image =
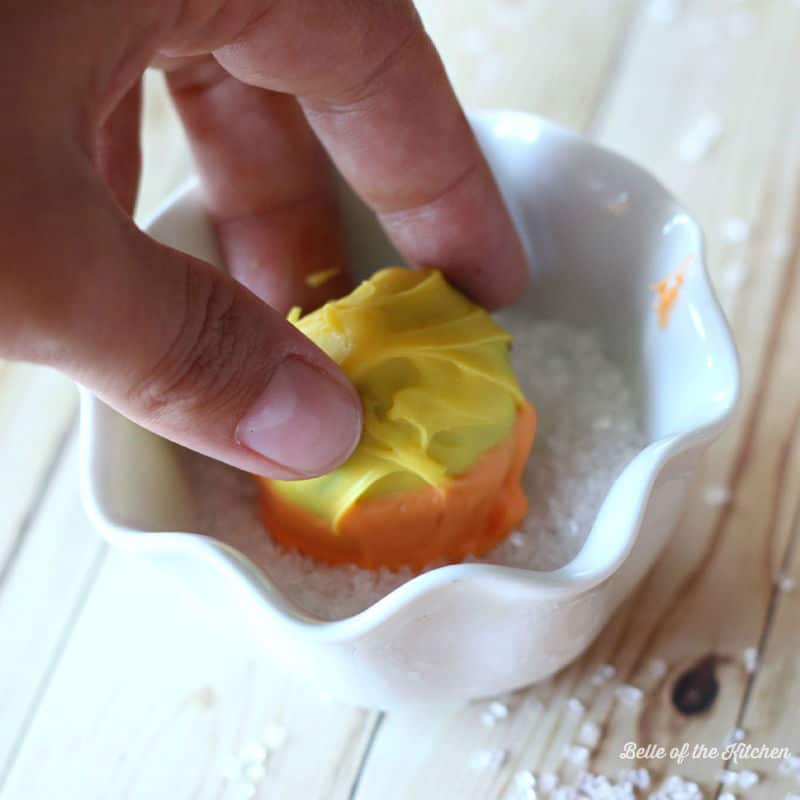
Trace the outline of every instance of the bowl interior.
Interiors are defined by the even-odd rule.
[[[527,294],[510,313],[545,319],[559,319],[597,332],[608,355],[622,367],[634,391],[641,422],[650,443],[675,437],[711,437],[733,411],[738,390],[738,366],[730,335],[704,272],[702,233],[683,208],[648,174],[628,161],[558,127],[521,112],[491,112],[470,118],[521,234],[530,259],[534,280]],[[163,442],[97,403],[93,418],[93,463],[89,480],[90,504],[108,524],[145,531],[191,530],[191,520],[180,500],[183,489]],[[221,265],[213,230],[206,217],[195,182],[168,199],[147,228],[159,241]],[[364,277],[383,265],[402,262],[370,212],[344,185],[340,187],[351,261],[355,277]],[[652,285],[687,263],[686,280],[666,329],[659,328]],[[623,557],[627,532],[620,531],[615,548],[591,535],[581,559],[586,564],[589,552],[605,553],[607,558]],[[626,477],[624,472],[618,482],[618,496]]]

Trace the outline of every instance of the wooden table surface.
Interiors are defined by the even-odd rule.
[[[674,774],[698,782],[704,798],[720,796],[724,755],[671,759],[669,748],[700,744],[719,748],[738,727],[745,742],[800,751],[800,588],[800,556],[795,545],[800,529],[800,380],[797,365],[800,331],[800,5],[796,0],[550,0],[423,0],[420,9],[466,105],[530,109],[581,130],[649,167],[696,213],[706,228],[710,268],[738,340],[745,388],[736,423],[706,459],[683,523],[658,565],[583,658],[549,682],[507,698],[510,714],[490,727],[480,721],[486,705],[402,715],[346,708],[311,691],[264,659],[255,644],[204,610],[198,600],[132,557],[111,551],[87,523],[78,492],[75,388],[56,373],[24,365],[0,363],[0,800],[127,798],[279,798],[283,800],[456,800],[522,797],[514,778],[521,769],[573,773],[580,752],[564,750],[598,726],[602,736],[587,758],[591,771],[613,775],[622,767],[645,766],[656,782]],[[145,179],[140,202],[140,217],[189,172],[189,160],[157,76],[148,76]],[[772,800],[800,790],[800,779],[774,758],[743,758],[736,768],[755,771],[760,781],[737,795]],[[664,746],[669,754],[630,762],[620,757],[626,742]],[[261,767],[258,747],[265,730],[288,735]],[[626,703],[616,689],[627,682],[645,691],[640,703]],[[592,679],[600,664],[614,665],[616,676],[605,682]],[[247,780],[237,780],[242,758],[251,760]]]

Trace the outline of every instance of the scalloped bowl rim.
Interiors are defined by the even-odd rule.
[[[714,419],[695,428],[651,441],[631,459],[614,481],[580,550],[569,562],[556,570],[546,571],[477,562],[444,565],[412,577],[362,611],[345,618],[329,621],[313,618],[292,604],[261,569],[233,548],[209,536],[187,532],[167,532],[147,533],[116,523],[104,512],[94,489],[93,466],[98,444],[98,413],[111,412],[91,393],[82,389],[81,410],[81,491],[89,517],[110,541],[129,549],[192,552],[241,585],[243,580],[253,600],[273,614],[278,625],[317,641],[340,642],[362,636],[415,600],[450,582],[474,578],[497,578],[508,584],[536,587],[540,597],[563,597],[581,594],[605,581],[618,570],[632,549],[655,481],[661,466],[675,454],[715,438],[728,423],[736,407],[740,392],[740,366],[730,329],[711,286],[705,260],[704,240],[701,228],[684,206],[647,170],[620,155],[554,123],[527,112],[496,110],[470,113],[470,119],[489,122],[506,116],[532,122],[550,135],[578,142],[604,159],[613,158],[626,163],[685,215],[696,243],[698,273],[709,295],[701,306],[703,313],[715,318],[726,338],[716,344],[729,360],[734,384],[728,393],[729,400]],[[582,555],[601,532],[603,511],[616,487],[637,472],[639,490],[624,535],[617,536],[617,546],[608,548],[607,558],[590,569],[582,565]],[[193,176],[167,196],[141,227],[146,230],[193,191],[199,182]]]

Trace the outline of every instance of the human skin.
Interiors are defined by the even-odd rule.
[[[348,289],[347,272],[332,187],[330,160],[375,212],[407,261],[441,268],[453,283],[490,309],[509,304],[525,288],[527,272],[520,243],[436,53],[411,4],[402,0],[121,0],[31,0],[4,8],[0,54],[0,105],[4,110],[0,152],[0,356],[56,366],[137,423],[174,441],[251,472],[278,479],[310,478],[340,465],[356,447],[361,431],[361,407],[355,390],[337,366],[283,318],[291,303],[309,309]],[[138,139],[141,74],[151,63],[166,69],[171,94],[185,126],[230,274],[152,240],[131,222],[139,175]],[[318,289],[307,286],[305,276],[335,266],[342,274]]]

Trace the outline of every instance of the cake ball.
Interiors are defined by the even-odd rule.
[[[532,445],[536,426],[535,410],[522,393],[510,361],[511,336],[489,314],[450,285],[438,270],[416,270],[395,267],[380,270],[351,293],[303,317],[295,308],[288,319],[341,366],[358,391],[364,410],[364,430],[358,447],[343,465],[322,477],[295,481],[260,479],[265,524],[270,535],[281,544],[326,563],[349,563],[363,568],[420,569],[430,564],[461,561],[468,555],[481,556],[507,536],[523,519],[528,505],[519,482]]]

